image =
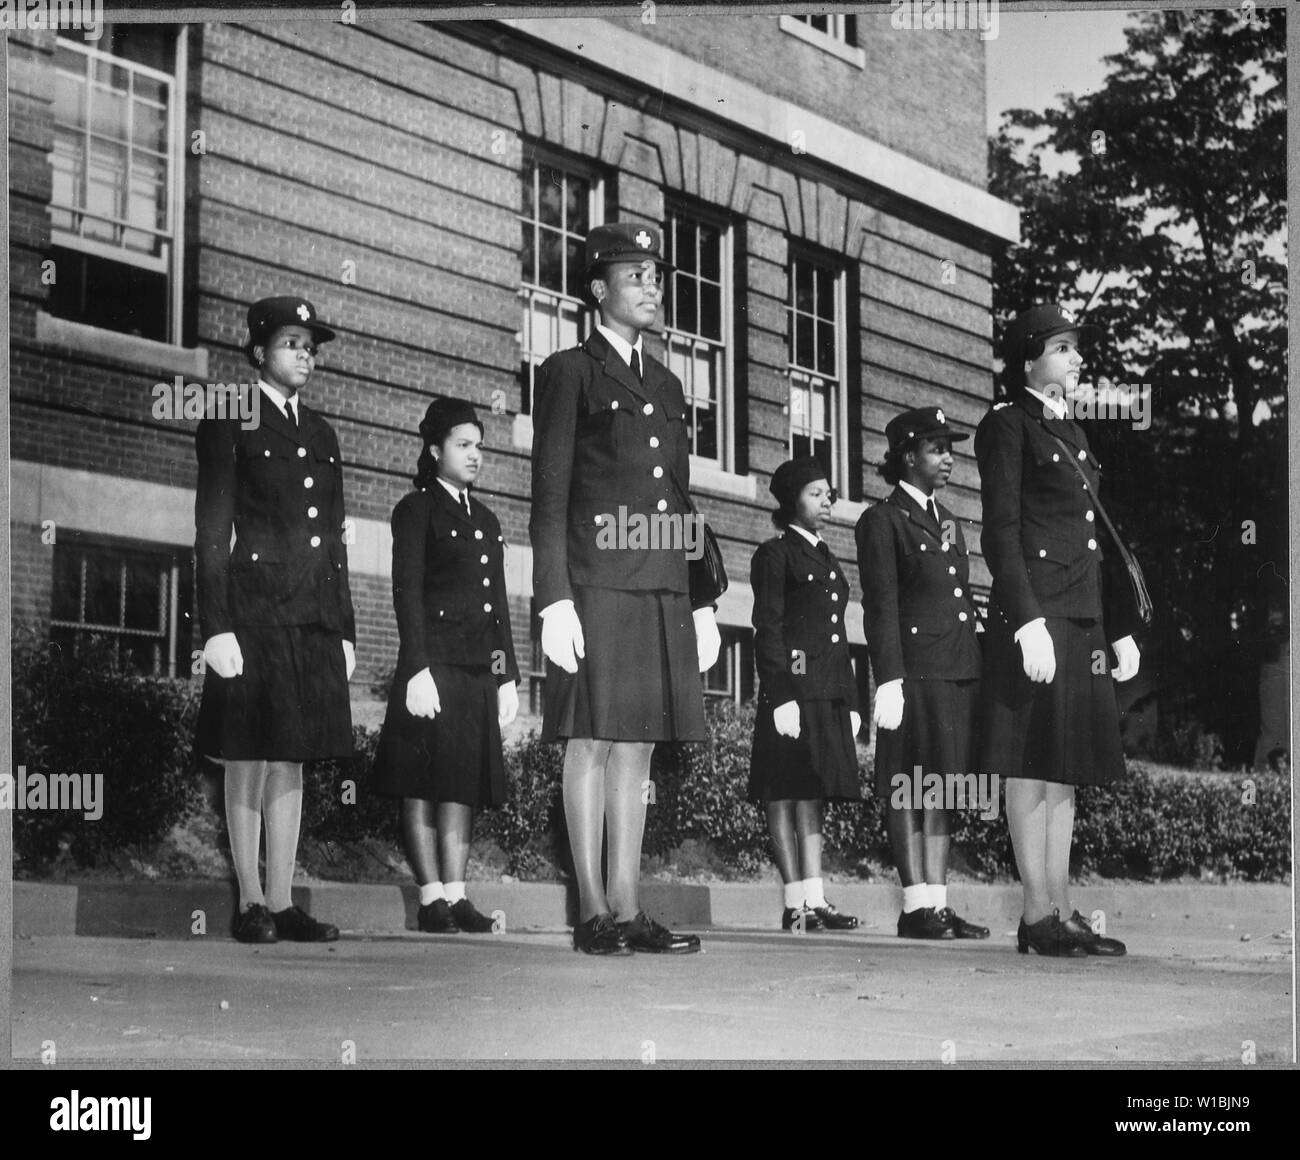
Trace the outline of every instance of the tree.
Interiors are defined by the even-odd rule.
[[[1011,110],[990,143],[990,189],[1022,209],[1022,243],[994,258],[995,312],[1003,324],[1033,301],[1060,301],[1082,310],[1108,337],[1086,356],[1091,380],[1150,387],[1151,427],[1143,432],[1109,421],[1091,423],[1089,433],[1105,467],[1107,507],[1134,544],[1151,581],[1158,619],[1145,648],[1166,725],[1194,717],[1223,736],[1228,761],[1250,760],[1258,637],[1286,573],[1285,12],[1265,12],[1193,11],[1137,13],[1125,30],[1126,50],[1104,59],[1109,71],[1099,90],[1042,112]],[[1049,150],[1061,157],[1062,172],[1048,172]]]

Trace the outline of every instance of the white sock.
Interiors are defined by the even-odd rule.
[[[805,904],[809,907],[814,909],[826,907],[826,902],[823,890],[823,881],[822,877],[817,877],[804,880]]]
[[[947,906],[946,897],[946,884],[934,885],[936,884],[927,884],[926,889],[928,897],[928,901],[927,905],[937,910],[943,909]]]
[[[466,897],[465,882],[459,881],[457,882],[449,882],[445,884],[446,897],[449,904],[455,904]]]
[[[931,906],[929,900],[929,888],[924,884],[903,887],[903,912],[908,913]]]
[[[787,909],[799,909],[804,905],[805,893],[805,884],[801,879],[784,885],[784,904]]]
[[[420,906],[430,905],[435,901],[446,897],[442,883],[439,881],[419,886],[420,898]]]

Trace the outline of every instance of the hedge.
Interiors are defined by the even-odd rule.
[[[14,644],[14,763],[32,772],[103,773],[106,806],[99,821],[59,811],[18,811],[15,817],[15,858],[37,869],[58,861],[87,867],[160,839],[203,805],[202,783],[189,762],[200,682],[134,676],[118,671],[108,650],[91,648],[72,659],[51,645],[22,638]],[[1154,774],[1133,763],[1128,778],[1107,787],[1082,787],[1077,794],[1073,873],[1154,879],[1201,875],[1261,881],[1285,881],[1290,873],[1290,785],[1274,774],[1228,775],[1173,776]],[[648,864],[743,876],[764,870],[771,862],[762,811],[745,797],[754,708],[715,702],[708,707],[710,742],[656,747],[644,844]],[[560,781],[562,747],[540,742],[534,732],[506,748],[509,802],[475,817],[475,846],[496,846],[506,871],[525,878],[565,875],[568,855]],[[305,770],[303,842],[384,844],[401,855],[396,803],[371,792],[369,777],[378,731],[356,728],[356,755],[350,760],[314,763]],[[891,865],[881,799],[869,793],[862,802],[829,806],[824,831],[828,869],[851,872]],[[953,840],[952,868],[982,878],[1014,875],[1014,861],[1003,809],[989,822],[972,810],[958,811]]]

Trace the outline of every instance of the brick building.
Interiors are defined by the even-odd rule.
[[[69,641],[95,626],[118,637],[140,668],[185,675],[201,642],[192,623],[194,419],[159,411],[157,384],[248,382],[241,350],[247,303],[271,293],[304,293],[341,334],[323,353],[306,398],[340,434],[354,535],[349,555],[359,622],[357,698],[395,663],[388,515],[408,486],[419,445],[414,430],[432,394],[456,393],[482,409],[489,449],[481,490],[507,529],[509,586],[521,667],[536,672],[527,530],[532,372],[545,356],[586,333],[573,281],[590,225],[629,216],[661,222],[677,272],[668,288],[657,349],[685,383],[692,413],[692,491],[721,537],[733,585],[718,614],[727,647],[708,684],[717,695],[745,696],[752,688],[747,570],[753,547],[771,534],[768,477],[791,452],[821,455],[842,495],[827,539],[847,563],[859,512],[885,491],[876,473],[886,421],[902,407],[939,402],[957,426],[972,429],[991,399],[991,252],[1018,235],[1017,211],[985,192],[984,55],[978,33],[892,30],[887,17],[558,18],[433,24],[402,21],[108,26],[95,43],[77,33],[14,32],[9,47],[12,538],[14,622]],[[967,442],[946,497],[978,546],[978,481]],[[863,644],[857,599],[848,615],[851,640]]]

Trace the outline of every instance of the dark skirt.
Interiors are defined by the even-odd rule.
[[[506,801],[507,792],[498,709],[496,678],[489,666],[474,667],[433,664],[430,668],[442,707],[434,719],[411,716],[406,707],[407,673],[395,678],[373,769],[375,790],[387,796],[460,803],[476,807],[494,806]]]
[[[628,591],[589,587],[574,587],[574,602],[584,635],[585,658],[579,660],[577,674],[570,674],[548,661],[544,692],[543,741],[579,738],[622,741],[702,741],[706,739],[702,687],[692,612],[688,595],[661,591]]]
[[[776,732],[772,705],[760,696],[751,756],[748,790],[749,800],[760,803],[783,800],[859,800],[861,796],[859,771],[849,708],[844,700],[818,700],[800,701],[800,737],[793,739]]]
[[[986,642],[986,659],[981,694],[980,773],[1077,785],[1105,784],[1124,776],[1125,770],[1110,654],[1101,621],[1048,617],[1045,622],[1054,644],[1056,672],[1049,684],[1032,683],[1023,671],[1021,652],[1009,628],[992,615]]]
[[[974,743],[980,680],[921,679],[904,681],[904,708],[900,727],[892,730],[877,729],[874,768],[874,786],[876,794],[887,797],[893,792],[892,779],[899,773],[914,777],[916,767],[920,766],[923,774],[956,775],[976,772],[975,759],[978,750]]]
[[[196,753],[202,757],[229,760],[263,760],[292,762],[351,757],[353,750],[350,702],[342,637],[338,632],[315,624],[234,629],[243,659],[243,673],[228,680],[207,669],[196,732]]]

